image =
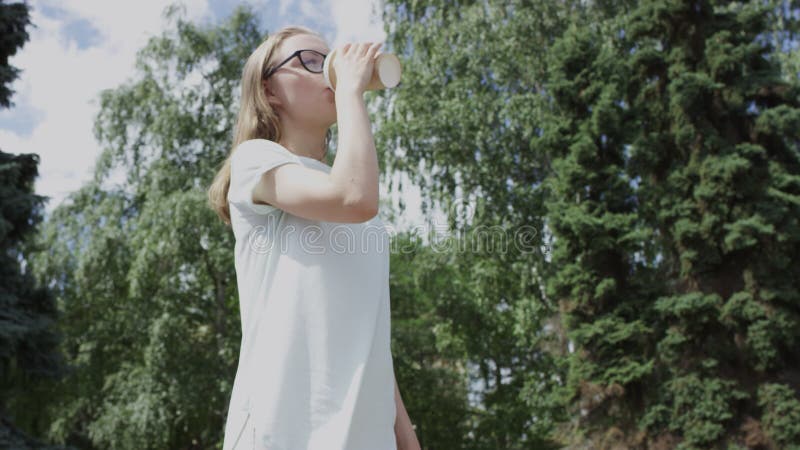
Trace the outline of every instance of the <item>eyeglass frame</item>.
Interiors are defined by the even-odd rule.
[[[323,64],[327,55],[320,52],[316,50],[310,49],[299,49],[294,52],[288,57],[276,66],[273,67],[265,71],[262,75],[262,79],[266,80],[268,78],[279,68],[281,67],[292,59],[296,57],[300,60],[302,66],[308,71],[312,73],[322,73],[324,70],[315,71],[308,68],[303,60],[300,56],[300,53],[304,51],[310,51],[322,56],[323,60]]]

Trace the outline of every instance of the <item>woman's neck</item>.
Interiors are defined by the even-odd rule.
[[[302,132],[284,132],[279,143],[288,149],[294,154],[314,159],[322,162],[327,151],[326,140],[327,130],[313,132],[306,131]]]

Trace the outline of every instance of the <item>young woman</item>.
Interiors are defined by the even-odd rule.
[[[242,326],[241,350],[224,432],[224,449],[315,450],[389,450],[420,449],[396,384],[390,348],[389,236],[378,215],[378,164],[370,123],[363,97],[380,44],[367,43],[347,44],[338,49],[334,65],[337,76],[336,93],[325,86],[321,65],[330,50],[321,36],[306,27],[290,26],[270,36],[250,55],[243,69],[240,108],[231,150],[208,191],[211,205],[225,223],[231,225],[235,238],[235,260]],[[339,139],[334,163],[330,167],[324,161],[330,137],[329,126],[338,122]]]

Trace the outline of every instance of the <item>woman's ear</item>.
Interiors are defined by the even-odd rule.
[[[262,87],[263,91],[268,103],[274,106],[281,105],[281,102],[279,98],[273,94],[272,94],[268,84],[268,80],[262,80]]]

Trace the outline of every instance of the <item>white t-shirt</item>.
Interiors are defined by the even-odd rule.
[[[331,167],[315,159],[297,155],[272,140],[254,139],[239,144],[231,158],[231,178],[228,196],[232,226],[235,238],[235,262],[241,315],[242,337],[238,367],[234,382],[225,429],[223,449],[316,450],[396,450],[394,431],[395,412],[393,364],[390,347],[389,257],[390,236],[378,215],[364,223],[343,223],[307,220],[273,206],[252,203],[252,191],[265,171],[288,162],[330,173]]]

